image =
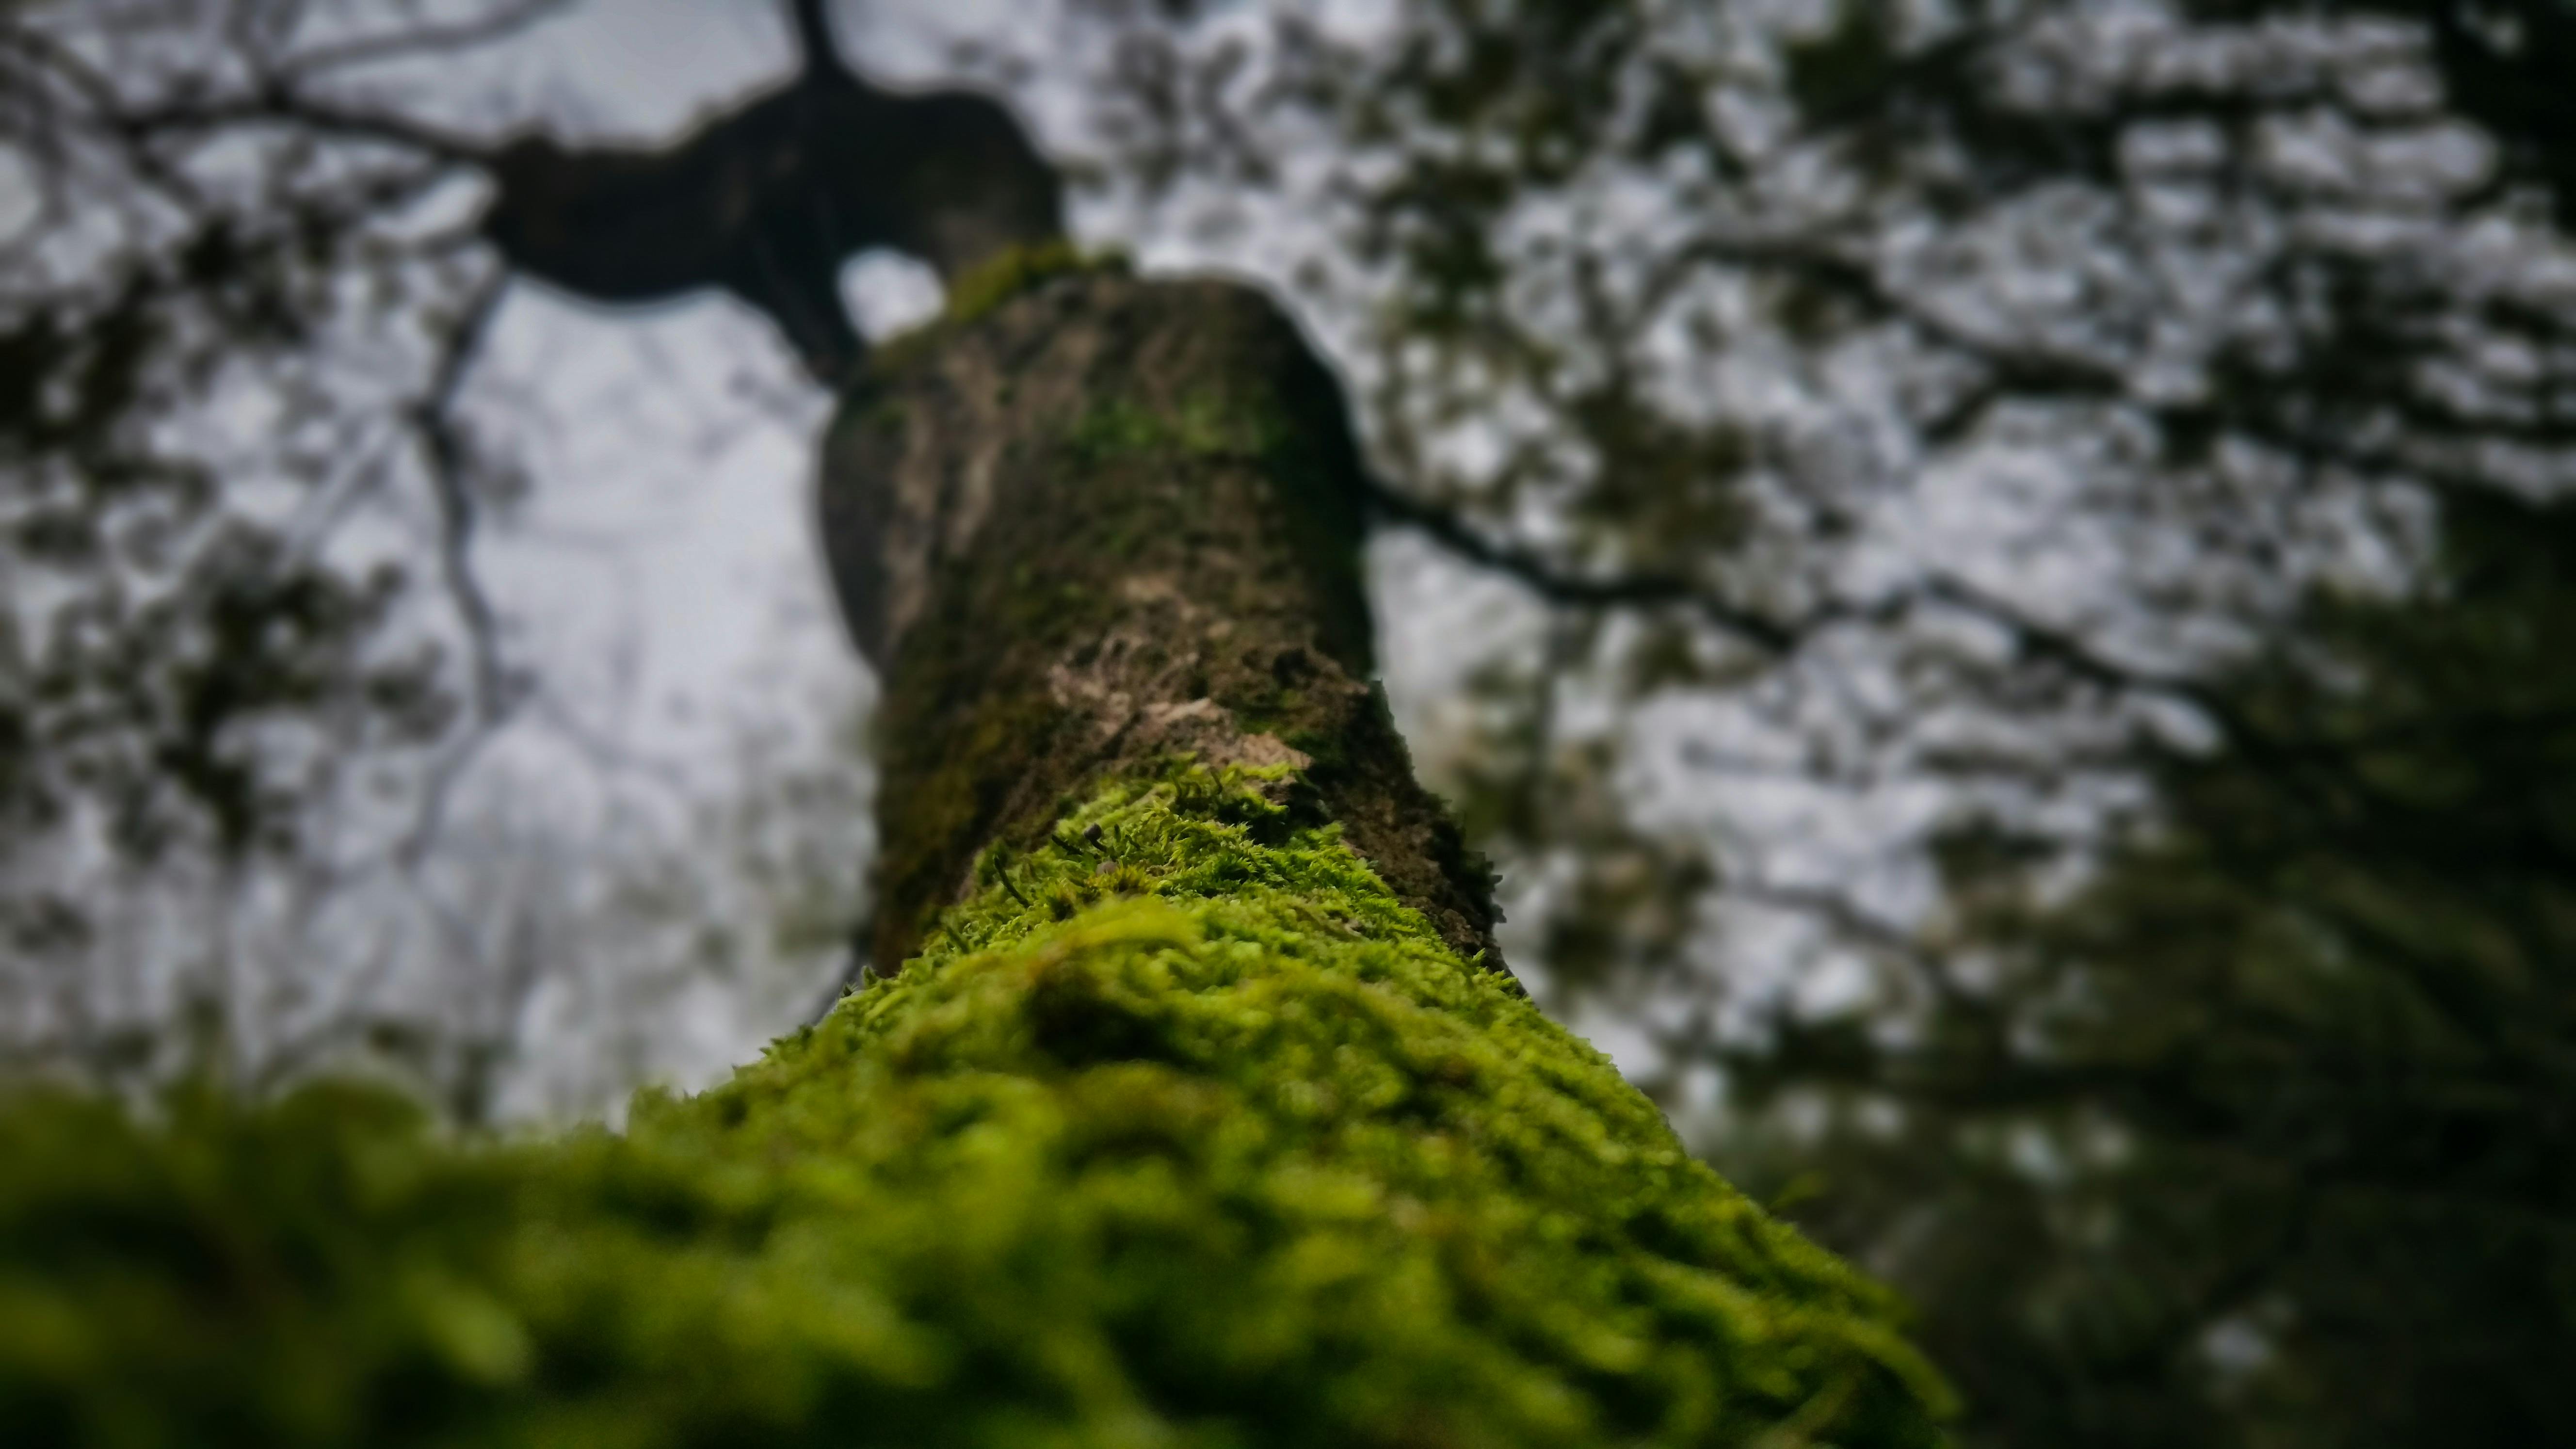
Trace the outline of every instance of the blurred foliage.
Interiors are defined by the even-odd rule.
[[[177,3],[100,11],[25,4],[0,15],[0,143],[12,228],[0,245],[0,764],[0,1060],[130,1080],[180,1068],[211,1013],[244,1043],[279,1033],[274,993],[229,952],[224,923],[255,881],[288,895],[355,872],[344,842],[352,816],[422,792],[474,722],[474,689],[456,667],[471,645],[419,603],[440,551],[384,532],[386,496],[420,488],[427,469],[417,433],[444,399],[397,364],[432,352],[475,268],[414,224],[440,169],[279,132],[229,139],[164,134],[147,114],[278,38],[277,19]]]
[[[2405,601],[2317,596],[2285,639],[2216,682],[2231,718],[2225,747],[2156,759],[2157,808],[2120,833],[2072,892],[2050,888],[2047,859],[1959,839],[1947,922],[1913,946],[1925,986],[1918,1010],[1782,1022],[1771,1041],[1728,1054],[1740,1120],[1716,1134],[1716,1157],[1768,1191],[1797,1191],[1792,1214],[1906,1288],[1924,1309],[1932,1349],[1979,1405],[1979,1443],[2395,1445],[2565,1442],[2576,1426],[2554,1383],[2576,1325],[2576,770],[2576,503],[2482,498],[2453,506],[2440,560]]]
[[[1245,781],[1194,772],[1107,791],[1028,857],[986,859],[984,891],[947,916],[948,948],[861,993],[707,1095],[640,1100],[629,1129],[520,1144],[444,1142],[391,1098],[315,1087],[262,1110],[182,1092],[152,1128],[100,1104],[36,1096],[0,1108],[0,1416],[37,1443],[1060,1444],[1933,1444],[1938,1382],[1898,1340],[1874,1290],[1692,1162],[1645,1097],[1498,977],[1466,966],[1327,828],[1298,827]]]
[[[155,438],[184,404],[174,395],[191,360],[169,332],[184,324],[164,313],[187,304],[137,289],[94,317],[37,312],[0,337],[0,465],[10,476],[4,545],[21,588],[0,659],[0,724],[14,741],[5,805],[20,829],[59,822],[85,802],[98,802],[117,847],[144,857],[196,840],[228,854],[290,845],[296,804],[312,785],[291,763],[296,752],[262,747],[261,724],[312,720],[339,708],[355,727],[405,741],[437,737],[448,717],[430,658],[369,648],[404,575],[390,562],[355,572],[316,557],[287,531],[234,511],[208,464]],[[253,319],[187,318],[226,329],[218,349],[240,344]],[[191,261],[228,274],[238,261]]]
[[[1707,957],[1705,881],[1728,875],[1745,902],[1802,894],[1747,839],[1797,832],[1738,815],[1710,829],[1653,817],[1676,772],[1760,792],[1787,780],[1875,803],[1928,784],[1968,810],[2012,805],[2078,839],[2097,829],[2103,799],[2136,789],[2133,736],[2200,729],[2188,680],[2286,623],[2311,580],[2401,575],[2424,545],[2427,490],[2557,488],[2576,470],[2564,418],[2569,312],[2543,177],[2551,112],[2492,146],[2443,102],[2454,55],[2383,12],[2337,6],[1480,4],[1417,0],[1384,35],[1281,17],[1260,62],[1215,18],[1203,43],[1147,32],[1134,75],[1213,79],[1137,85],[1131,175],[1222,178],[1219,197],[1285,171],[1239,160],[1282,116],[1330,123],[1329,243],[1299,273],[1368,397],[1372,447],[1410,506],[1447,512],[1587,644],[1483,671],[1482,740],[1447,784],[1525,884],[1532,937],[1589,943],[1550,962],[1575,986]],[[1632,722],[1698,712],[1696,740],[1647,744]],[[1655,909],[1630,909],[1644,877],[1669,883]]]
[[[56,51],[14,26],[0,46],[0,142],[38,162],[35,220],[12,239],[0,303],[0,543],[12,584],[6,652],[0,652],[0,717],[17,740],[8,799],[20,824],[58,820],[97,800],[117,847],[143,855],[200,843],[230,854],[290,841],[299,804],[314,791],[308,740],[279,740],[277,726],[342,715],[339,748],[436,740],[454,708],[431,653],[418,641],[386,641],[382,626],[408,571],[392,559],[354,560],[329,548],[324,524],[389,466],[364,445],[400,431],[399,418],[353,416],[324,379],[340,328],[402,328],[404,292],[419,289],[376,234],[430,177],[362,167],[290,142],[222,192],[197,185],[137,136],[124,156],[82,132],[83,84],[105,78],[55,65]],[[263,437],[238,437],[242,414]]]

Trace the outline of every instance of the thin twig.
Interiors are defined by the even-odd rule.
[[[471,550],[477,518],[465,444],[452,412],[460,385],[508,285],[508,272],[499,271],[477,288],[444,340],[427,392],[407,409],[407,417],[420,441],[441,523],[440,554],[442,577],[466,632],[474,663],[474,696],[477,719],[485,725],[496,724],[509,708],[508,679],[500,656],[498,619],[472,565]]]
[[[361,37],[308,50],[280,61],[274,73],[288,79],[299,79],[334,69],[471,48],[511,37],[569,8],[571,0],[517,0],[476,19]]]
[[[91,121],[116,141],[138,178],[155,187],[186,212],[200,216],[208,209],[205,196],[192,180],[149,147],[147,135],[128,128],[123,101],[111,81],[75,51],[37,28],[0,22],[0,47],[13,49],[40,70],[49,72],[71,89],[91,113]]]
[[[493,146],[410,119],[356,108],[304,95],[282,82],[249,96],[209,102],[169,104],[111,115],[110,122],[120,133],[135,138],[291,122],[319,135],[346,140],[373,141],[419,152],[458,165],[484,165],[492,159]]]
[[[1727,600],[1691,580],[1668,574],[1575,574],[1523,546],[1495,540],[1450,511],[1415,499],[1377,479],[1366,482],[1368,502],[1385,520],[1416,530],[1462,558],[1512,577],[1552,604],[1581,608],[1684,608],[1774,658],[1785,659],[1823,630],[1856,623],[1893,623],[1928,603],[1981,619],[2004,630],[2025,656],[2052,664],[2073,677],[2115,692],[2163,697],[2193,706],[2223,733],[2242,741],[2252,734],[2249,723],[2199,680],[2114,659],[2068,631],[2035,620],[2010,603],[1958,577],[1939,573],[1868,603],[1833,601],[1789,618],[1776,617]]]

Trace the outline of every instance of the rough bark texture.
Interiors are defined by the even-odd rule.
[[[1295,766],[1287,802],[1308,817],[1339,822],[1349,843],[1463,956],[1499,970],[1489,878],[1437,801],[1419,786],[1371,674],[1372,630],[1360,580],[1360,468],[1337,386],[1287,319],[1258,291],[1219,281],[1143,282],[1104,268],[1065,271],[892,349],[852,393],[823,453],[821,508],[826,551],[854,638],[883,674],[881,852],[871,957],[886,972],[916,951],[931,917],[967,889],[971,864],[988,845],[1026,847],[1103,778],[1149,774],[1175,754],[1212,766]]]

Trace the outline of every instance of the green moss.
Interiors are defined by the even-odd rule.
[[[1093,272],[1127,273],[1132,265],[1124,253],[1113,249],[1087,253],[1067,239],[1006,247],[949,280],[940,316],[875,345],[869,356],[866,376],[879,382],[900,374],[962,328],[976,322],[1016,296],[1056,277]]]
[[[89,1100],[21,1096],[0,1118],[0,1417],[24,1443],[1193,1445],[1930,1444],[1938,1384],[1894,1335],[1878,1294],[1685,1156],[1656,1113],[1603,1058],[1452,954],[1334,836],[1273,801],[1285,782],[1181,768],[1083,804],[1035,851],[989,854],[928,952],[702,1097],[639,1097],[630,1128],[507,1145],[446,1143],[382,1095],[320,1087],[254,1112],[187,1095],[157,1128]]]
[[[1262,416],[1232,407],[1214,392],[1198,391],[1186,395],[1168,412],[1113,398],[1088,409],[1067,432],[1063,446],[1077,464],[1095,466],[1121,456],[1156,454],[1192,458],[1260,456],[1268,449],[1273,428]]]
[[[990,835],[1005,804],[1003,790],[1066,724],[1065,711],[1035,691],[993,689],[978,700],[962,728],[941,732],[927,727],[935,712],[904,706],[947,702],[946,690],[973,692],[978,682],[970,676],[918,681],[906,675],[898,678],[907,688],[894,691],[883,727],[891,747],[881,753],[898,764],[881,787],[880,818],[887,838],[902,848],[880,865],[881,940],[906,943],[882,959],[896,959],[924,936],[934,905],[949,895],[958,861]],[[958,657],[920,648],[906,657],[917,668],[946,668]]]
[[[1129,265],[1123,253],[1109,251],[1088,255],[1068,239],[1058,238],[1042,242],[1008,247],[961,273],[949,283],[942,320],[953,325],[968,325],[1027,289],[1056,276],[1099,270],[1125,272]]]
[[[901,373],[942,342],[1024,292],[1057,277],[1096,272],[1126,274],[1132,266],[1124,252],[1113,249],[1087,253],[1068,240],[1060,239],[1007,247],[951,279],[946,286],[946,300],[939,317],[876,345],[869,358],[868,375],[880,381]]]

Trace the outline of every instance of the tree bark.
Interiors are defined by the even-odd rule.
[[[1075,269],[905,344],[854,388],[823,449],[821,507],[824,547],[853,638],[882,673],[880,846],[871,959],[887,972],[917,949],[935,914],[970,888],[970,864],[990,845],[1022,849],[1042,838],[1068,803],[1185,755],[1207,766],[1290,767],[1281,802],[1340,826],[1347,841],[1464,958],[1501,973],[1489,876],[1436,799],[1419,786],[1372,674],[1373,635],[1360,572],[1363,482],[1339,387],[1285,317],[1257,290],[1216,280],[1143,283],[1111,269]]]
[[[1947,1391],[1898,1335],[1886,1296],[1692,1161],[1653,1106],[1600,1054],[1539,1013],[1493,961],[1485,875],[1410,772],[1369,673],[1354,451],[1332,382],[1273,307],[1239,286],[1061,274],[986,307],[970,284],[950,322],[882,356],[830,433],[823,496],[829,551],[855,635],[886,674],[879,979],[703,1095],[640,1094],[626,1129],[496,1144],[441,1138],[385,1094],[320,1085],[265,1107],[183,1092],[153,1126],[102,1103],[41,1095],[0,1105],[0,1420],[40,1443],[783,1445],[1675,1446],[1934,1449]]]

